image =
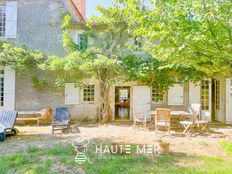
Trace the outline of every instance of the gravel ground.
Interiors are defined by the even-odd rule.
[[[72,141],[78,138],[90,138],[92,142],[97,143],[109,142],[113,142],[125,144],[141,144],[152,145],[156,144],[157,140],[163,137],[164,140],[170,142],[171,146],[170,146],[172,153],[184,153],[189,155],[193,155],[198,154],[198,155],[217,156],[225,156],[224,152],[220,149],[219,142],[222,141],[228,141],[232,142],[232,126],[212,125],[210,127],[210,133],[202,134],[198,134],[193,137],[186,137],[181,134],[181,131],[172,131],[170,136],[165,136],[161,133],[156,136],[155,135],[154,131],[149,131],[142,128],[133,128],[129,124],[119,123],[113,123],[107,125],[91,124],[83,126],[73,126],[72,133],[67,134],[58,132],[55,135],[51,134],[51,126],[43,126],[39,127],[27,126],[23,126],[17,127],[20,133],[16,136],[8,137],[4,143],[0,143],[0,154],[8,153],[18,151],[26,150],[29,145],[33,145],[35,146],[44,148],[53,146],[56,144],[70,144],[71,146]]]

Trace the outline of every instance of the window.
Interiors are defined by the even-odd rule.
[[[88,41],[87,36],[82,34],[79,34],[78,37],[78,42],[79,48],[80,50],[84,50],[87,49]]]
[[[6,26],[6,13],[5,6],[0,6],[0,37],[4,37],[5,36]]]
[[[206,80],[202,82],[201,85],[201,109],[204,110],[209,110],[209,82],[210,81]]]
[[[164,89],[162,87],[158,86],[153,86],[152,89],[152,101],[158,104],[163,104],[164,102]]]
[[[138,49],[142,47],[142,45],[141,38],[137,37],[135,37],[134,40],[134,44],[137,50]]]
[[[127,101],[128,99],[128,90],[126,89],[120,89],[119,93],[120,101]]]
[[[95,96],[94,98],[95,93],[94,86],[94,85],[86,85],[83,90],[83,101],[94,101]]]
[[[4,106],[4,70],[0,70],[0,106]]]

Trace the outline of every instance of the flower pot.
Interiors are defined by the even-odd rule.
[[[164,142],[160,141],[159,143],[158,141],[158,147],[157,152],[160,154],[168,154],[170,151],[170,143],[166,142]]]

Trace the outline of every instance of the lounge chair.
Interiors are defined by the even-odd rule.
[[[2,133],[3,131],[5,135],[8,134],[16,135],[18,131],[14,127],[16,121],[17,113],[16,111],[3,111],[1,116],[0,117],[0,129]]]
[[[162,127],[166,128],[169,135],[170,135],[170,127],[171,129],[170,120],[171,118],[170,111],[171,113],[170,109],[161,108],[157,108],[156,110],[157,114],[155,116],[155,133],[157,133],[157,130],[161,127]]]
[[[68,109],[69,108],[63,107],[58,107],[60,108],[56,108],[56,112],[53,118],[52,125],[52,133],[54,133],[54,131],[58,130],[62,130],[66,129],[67,131],[68,132],[69,132],[70,126],[70,115]]]

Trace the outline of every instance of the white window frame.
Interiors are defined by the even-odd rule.
[[[1,26],[0,25],[1,30],[0,28],[0,38],[5,38],[6,36],[6,5],[5,4],[1,4],[0,7],[0,8],[3,13],[0,13],[0,17],[1,21],[0,24],[4,24]]]
[[[82,102],[87,103],[95,103],[96,97],[95,95],[96,93],[95,85],[91,84],[87,85],[82,89]],[[85,100],[84,94],[85,96],[85,91],[86,87],[89,87],[87,86],[92,86],[94,91],[92,95],[90,90],[90,93],[89,95],[91,99],[92,97],[93,95],[93,100],[87,101],[89,100]]]
[[[201,84],[201,110],[210,110],[210,98],[209,94],[210,86],[210,81],[208,80],[204,80]]]
[[[155,96],[153,95],[155,95],[154,92],[155,88],[156,88],[160,88],[157,86],[152,86],[151,89],[151,100],[153,104],[161,104],[159,105],[164,104],[165,104],[166,94],[165,96],[166,92],[162,91],[162,92],[163,98],[162,96],[163,100],[159,100],[157,101],[153,100]],[[160,91],[160,89],[158,89],[158,92],[160,93]],[[160,95],[162,94],[159,94]]]

